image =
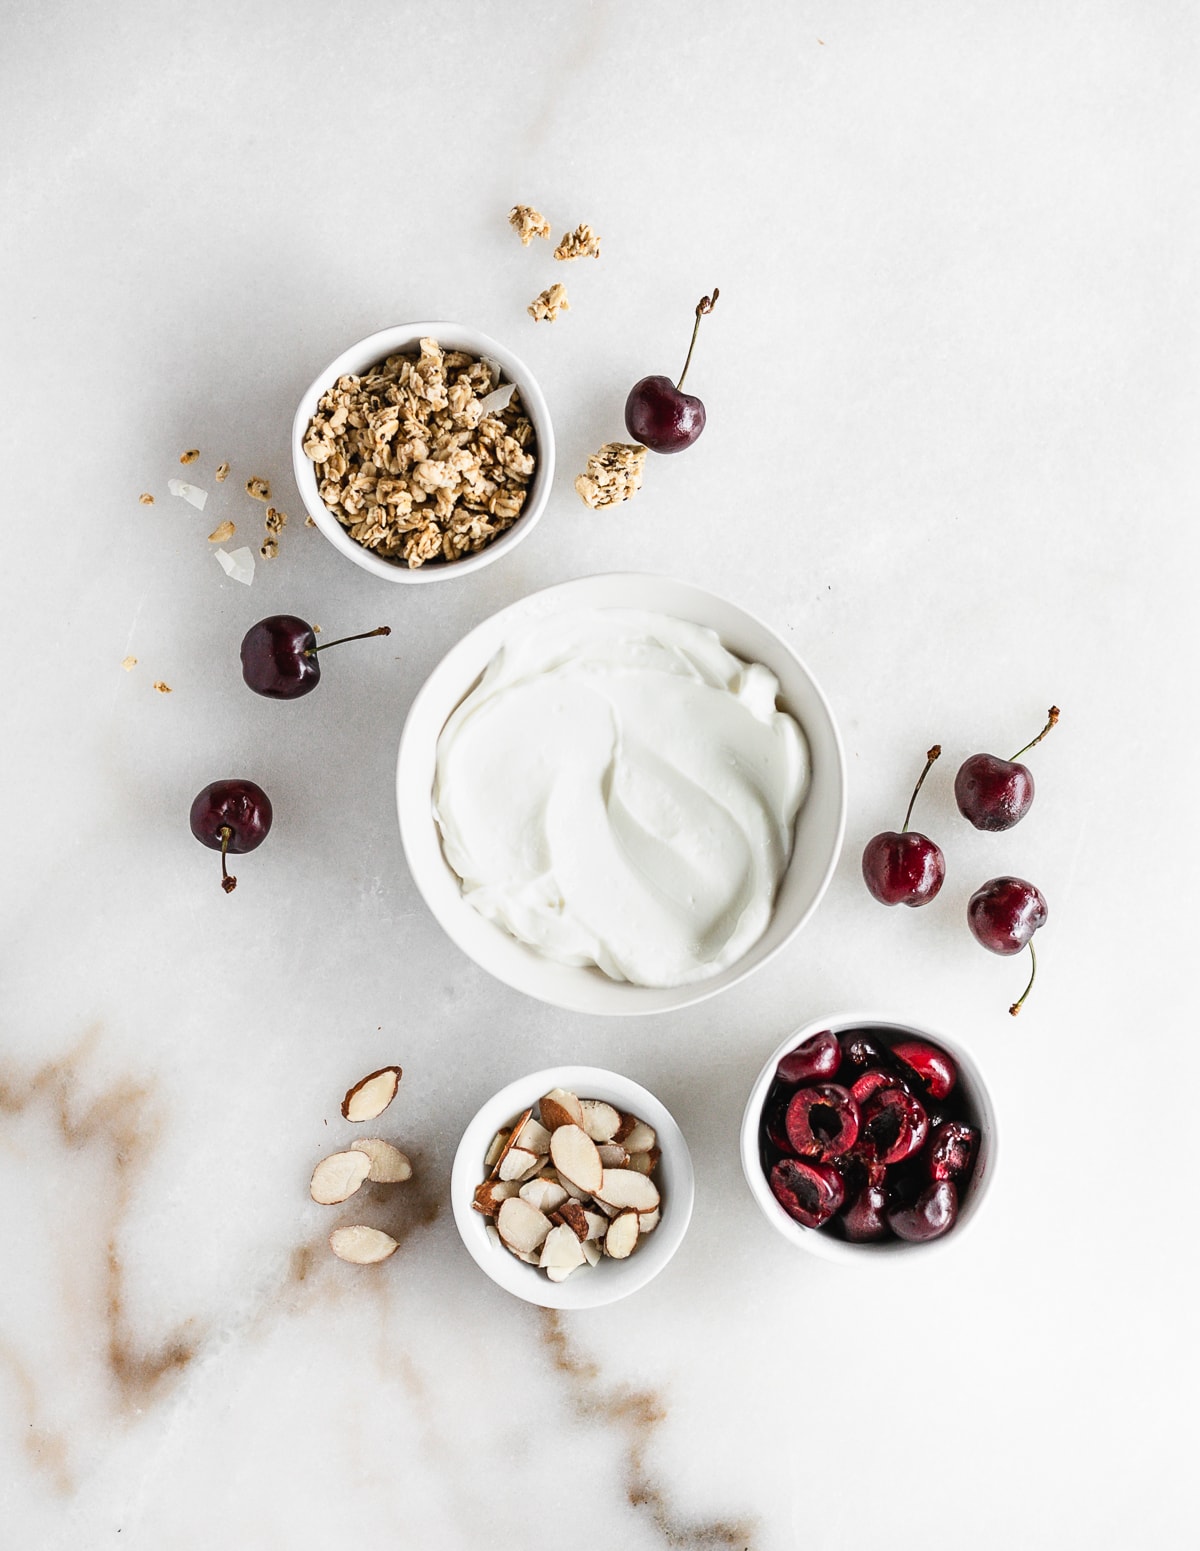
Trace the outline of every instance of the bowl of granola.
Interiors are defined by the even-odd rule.
[[[375,576],[401,583],[434,581],[468,573],[500,557],[530,532],[547,503],[554,473],[554,435],[545,399],[527,366],[507,348],[485,334],[461,324],[433,321],[401,324],[373,333],[343,352],[318,374],[300,401],[293,424],[293,466],[307,514],[337,550]]]

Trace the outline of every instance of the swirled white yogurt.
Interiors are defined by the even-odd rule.
[[[794,820],[809,783],[808,745],[795,719],[775,708],[779,682],[766,667],[737,660],[712,630],[652,612],[596,609],[541,620],[506,643],[444,726],[438,742],[434,804],[445,853],[471,906],[519,939],[564,964],[597,966],[614,979],[663,988],[717,975],[742,956],[766,929],[792,844]]]

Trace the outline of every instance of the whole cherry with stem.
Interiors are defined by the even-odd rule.
[[[302,696],[312,691],[320,680],[321,668],[318,653],[345,642],[390,634],[390,627],[385,626],[318,645],[313,627],[295,615],[277,615],[260,620],[248,630],[241,644],[241,661],[244,681],[255,692],[270,698],[290,699]]]
[[[1057,723],[1061,714],[1058,706],[1050,706],[1047,715],[1048,719],[1041,732],[1008,760],[984,753],[974,755],[966,759],[956,774],[954,792],[959,811],[979,830],[994,832],[1010,829],[1024,817],[1034,799],[1034,783],[1032,774],[1026,766],[1018,762],[1021,756],[1042,741]]]
[[[706,412],[703,402],[697,397],[682,392],[696,342],[701,319],[713,310],[719,297],[719,288],[714,288],[711,296],[704,296],[696,306],[694,327],[684,367],[679,379],[674,383],[664,375],[647,376],[638,381],[630,391],[625,405],[625,424],[630,435],[653,451],[660,453],[675,453],[692,445],[706,427]]]
[[[1037,963],[1032,936],[1047,920],[1048,908],[1044,896],[1032,883],[1010,876],[1002,876],[988,881],[970,897],[967,908],[968,924],[977,941],[991,952],[1012,956],[1028,946],[1031,957],[1031,976],[1020,997],[1009,1009],[1010,1015],[1018,1015],[1036,979]]]
[[[191,832],[202,844],[221,853],[222,889],[230,894],[237,886],[237,878],[227,871],[228,854],[242,854],[256,849],[269,833],[274,816],[270,800],[260,786],[246,778],[232,778],[212,783],[200,791],[192,802],[189,817]]]
[[[908,828],[915,802],[930,769],[941,753],[941,745],[934,745],[927,753],[926,763],[912,793],[901,832],[881,832],[868,841],[862,856],[862,874],[868,890],[877,901],[890,906],[901,904],[917,907],[929,902],[938,894],[945,877],[945,861],[940,847],[927,836]]]

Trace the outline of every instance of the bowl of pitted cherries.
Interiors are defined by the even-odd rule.
[[[788,1037],[765,1064],[751,1092],[743,1118],[741,1140],[742,1167],[753,1196],[770,1224],[793,1244],[829,1259],[849,1260],[896,1255],[957,1239],[978,1211],[995,1172],[996,1124],[991,1100],[978,1068],[961,1046],[926,1027],[867,1014],[854,1014],[812,1022]]]

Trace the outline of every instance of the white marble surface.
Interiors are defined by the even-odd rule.
[[[1196,13],[1178,4],[575,4],[49,4],[8,8],[0,64],[3,176],[6,725],[0,1179],[5,1274],[0,1329],[0,1541],[20,1548],[622,1545],[782,1548],[1184,1546],[1196,1535],[1186,1479],[1194,1402],[1193,1029],[1196,471]],[[392,807],[391,774],[403,711],[431,665],[471,625],[526,590],[574,575],[629,566],[676,572],[758,610],[811,661],[841,716],[853,786],[846,854],[825,904],[793,948],[743,986],[683,1014],[626,1023],[555,1014],[477,973],[437,931],[406,875]],[[299,521],[286,444],[292,405],[320,363],[377,325],[441,314],[512,341],[539,373],[559,429],[561,483],[529,544],[462,585],[401,591],[363,576]],[[801,1257],[766,1228],[738,1174],[738,1115],[759,1064],[792,1025],[858,1003],[954,1028],[989,1076],[1003,1127],[995,1194],[961,1245],[883,1274]],[[444,1198],[455,1140],[481,1099],[521,1072],[567,1059],[618,1067],[662,1097],[688,1133],[698,1171],[695,1221],[675,1262],[634,1300],[553,1323],[485,1282],[459,1244]],[[393,1214],[411,1229],[393,1261],[367,1274],[330,1262],[305,1184],[314,1158],[344,1136],[335,1106],[347,1082],[389,1059],[406,1068],[385,1132],[413,1151],[420,1179]],[[588,450],[620,432],[624,392],[643,372],[676,370],[697,296],[722,287],[692,370],[710,428],[687,456],[656,462],[633,505],[593,519],[569,485]],[[307,701],[270,705],[241,686],[236,643],[253,619],[283,608],[342,632],[390,622],[392,639],[348,649]],[[921,819],[945,843],[951,876],[931,909],[885,912],[857,877],[865,837],[898,821],[920,753],[936,738],[947,748]],[[989,838],[958,820],[948,793],[958,757],[1030,737],[1053,699],[1064,722],[1037,754],[1038,802],[1018,830]],[[1034,876],[1051,901],[1038,989],[1018,1024],[1006,1016],[1021,966],[982,954],[962,924],[970,889],[1006,870]],[[185,821],[194,790],[233,771],[256,775],[276,800],[276,829],[227,899]],[[571,314],[535,328],[523,308],[559,267],[514,242],[503,215],[518,198],[603,233],[603,259],[570,269]],[[262,516],[239,492],[248,473],[268,475],[294,519],[249,592],[221,576],[204,536],[226,514],[253,536]],[[204,516],[165,495],[180,450],[200,445]]]

